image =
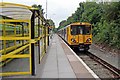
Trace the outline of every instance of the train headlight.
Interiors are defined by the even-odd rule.
[[[91,38],[89,38],[85,41],[88,42],[92,41],[91,40]]]
[[[70,40],[75,43],[76,43],[76,40],[73,38]]]

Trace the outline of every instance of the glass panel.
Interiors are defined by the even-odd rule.
[[[89,34],[87,35],[91,34],[91,27],[85,27],[85,34]]]
[[[71,26],[71,35],[86,34],[91,34],[91,27],[90,26],[80,25],[73,25],[75,26]]]
[[[77,26],[71,26],[71,35],[77,35]]]
[[[83,34],[83,26],[78,26],[78,34]]]

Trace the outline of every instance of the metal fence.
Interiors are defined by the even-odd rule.
[[[38,54],[39,64],[40,62],[40,61],[46,52],[48,43],[48,33],[49,31],[47,26],[46,21],[42,15],[41,15],[39,10],[28,6],[18,4],[8,3],[1,2],[0,5],[0,42],[0,71],[1,69],[0,75],[2,76],[19,75],[30,74],[35,75],[35,54]]]

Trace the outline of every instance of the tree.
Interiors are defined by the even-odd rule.
[[[67,21],[65,20],[64,20],[60,22],[59,25],[58,29],[65,27],[67,25]]]
[[[49,19],[47,19],[47,21],[51,27],[52,26],[55,27],[55,22],[54,24],[53,20]]]
[[[31,5],[33,6],[31,7],[38,8],[41,14],[43,15],[45,13],[43,11],[45,10],[41,8],[43,7],[40,5],[33,4],[35,5]]]
[[[87,22],[91,23],[94,27],[93,28],[93,40],[97,42],[98,43],[105,43],[109,45],[109,46],[113,46],[119,49],[120,49],[120,31],[119,33],[120,29],[120,1],[118,2],[98,2],[99,1],[97,0],[92,0],[93,2],[87,2],[79,3],[79,6],[75,12],[76,13],[74,13],[65,20],[62,20],[59,25],[59,29],[66,26],[66,25],[70,24],[74,22]],[[93,1],[98,1],[97,2],[97,3],[95,2]]]

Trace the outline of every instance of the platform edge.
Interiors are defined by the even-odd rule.
[[[100,79],[91,69],[87,66],[81,58],[76,55],[76,54],[65,42],[61,39],[64,43],[71,51],[77,58],[85,67],[92,75],[94,78]]]

